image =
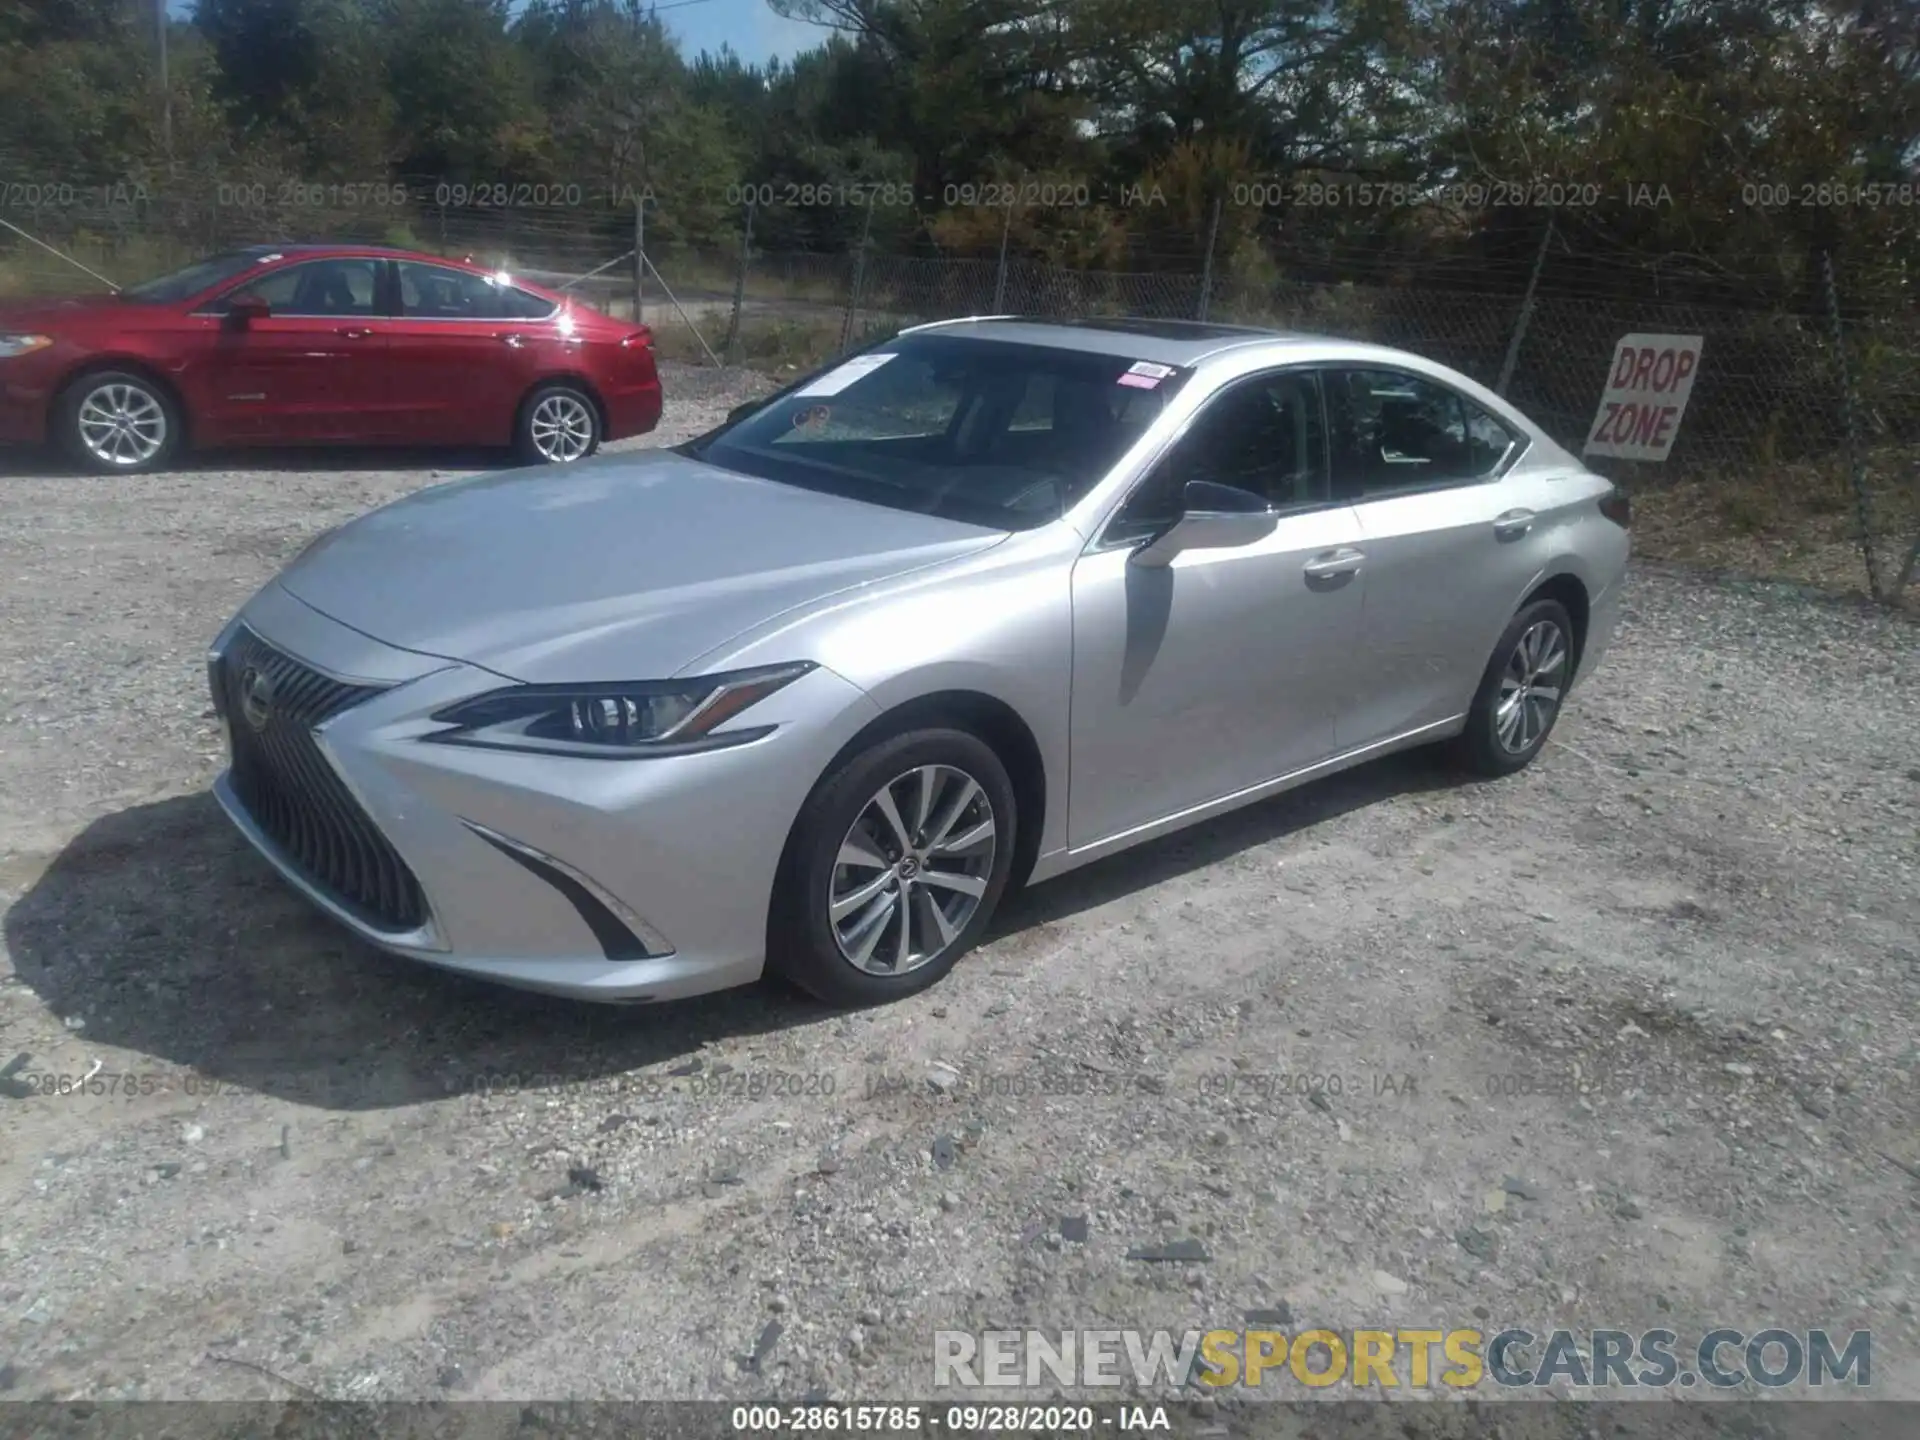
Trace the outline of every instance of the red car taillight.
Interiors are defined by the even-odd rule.
[[[624,348],[642,348],[651,350],[653,346],[653,335],[650,329],[646,327],[641,327],[624,338],[621,343]]]
[[[1605,517],[1622,528],[1629,528],[1631,523],[1631,507],[1628,495],[1622,490],[1616,488],[1599,498],[1599,509]]]

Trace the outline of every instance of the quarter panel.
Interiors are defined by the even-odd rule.
[[[1524,462],[1504,477],[1480,484],[1362,501],[1356,505],[1367,561],[1360,686],[1338,736],[1343,748],[1367,744],[1410,729],[1451,719],[1467,710],[1494,645],[1523,598],[1546,577],[1566,569],[1580,575],[1573,530],[1597,491],[1590,476]],[[1533,527],[1514,541],[1499,540],[1492,529],[1496,518],[1514,509],[1534,512]]]
[[[1072,659],[1071,569],[1083,541],[1069,526],[1058,524],[1014,536],[979,556],[955,561],[933,573],[907,577],[832,598],[816,607],[777,618],[703,657],[688,669],[713,672],[807,658],[832,669],[866,694],[878,715],[924,696],[951,690],[972,691],[1000,701],[1021,717],[1034,737],[1045,770],[1046,814],[1039,846],[1042,854],[1066,844],[1069,715]]]

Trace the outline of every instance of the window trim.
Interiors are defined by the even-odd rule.
[[[457,276],[464,279],[479,279],[489,281],[493,278],[481,272],[425,260],[411,258],[392,261],[392,318],[413,323],[478,324],[537,324],[552,320],[560,311],[563,302],[553,300],[545,312],[536,316],[505,316],[488,318],[463,316],[414,315],[406,312],[402,288],[401,265],[412,265]],[[535,300],[546,299],[508,281],[500,287]]]
[[[1329,424],[1329,466],[1336,495],[1346,504],[1357,506],[1490,484],[1505,477],[1533,446],[1533,437],[1504,417],[1444,381],[1401,366],[1374,363],[1322,362],[1322,402]],[[1486,415],[1512,434],[1514,439],[1498,461],[1482,475],[1435,480],[1428,483],[1369,494],[1362,479],[1341,485],[1333,457],[1328,375],[1382,374],[1417,382],[1437,388],[1463,404]]]
[[[1297,362],[1249,371],[1227,380],[1210,393],[1153,455],[1144,462],[1140,474],[1102,519],[1084,553],[1104,553],[1119,549],[1137,549],[1143,542],[1139,539],[1116,538],[1112,532],[1131,500],[1157,477],[1160,468],[1174,450],[1215,407],[1239,387],[1285,375],[1307,375],[1313,379],[1322,428],[1327,441],[1323,464],[1326,498],[1269,511],[1280,520],[1315,513],[1349,504],[1334,489],[1332,440],[1325,374],[1329,367],[1322,363]]]
[[[224,319],[231,312],[225,307],[234,295],[263,281],[296,269],[317,264],[363,261],[371,265],[374,271],[373,311],[369,314],[339,314],[273,309],[269,319],[312,319],[339,322],[355,320],[375,320],[391,318],[388,308],[382,304],[387,288],[387,262],[383,257],[355,255],[323,255],[289,259],[284,263],[274,265],[256,274],[245,275],[200,304],[188,314],[194,318]]]

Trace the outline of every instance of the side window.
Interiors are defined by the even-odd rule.
[[[403,261],[397,264],[402,314],[410,318],[468,320],[538,319],[549,315],[554,309],[552,302],[519,289],[496,278],[424,263]]]
[[[1420,377],[1388,371],[1344,371],[1329,375],[1329,412],[1332,420],[1335,475],[1345,493],[1366,497],[1474,482],[1492,475],[1519,439],[1500,421],[1447,387]]]
[[[213,308],[224,312],[234,300],[244,297],[264,300],[274,314],[284,316],[375,316],[379,261],[370,259],[332,259],[306,262],[277,269],[222,296]]]
[[[1252,377],[1237,382],[1207,403],[1175,444],[1129,498],[1106,533],[1109,543],[1131,543],[1155,533],[1179,515],[1185,484],[1198,479],[1251,491],[1279,510],[1323,503],[1329,498],[1328,443],[1317,376],[1311,371],[1290,371]]]

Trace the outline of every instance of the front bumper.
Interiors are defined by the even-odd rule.
[[[215,796],[244,836],[302,893],[344,927],[390,953],[509,985],[577,998],[630,1003],[671,1000],[751,983],[763,972],[769,899],[793,817],[834,754],[878,712],[860,691],[830,671],[816,670],[754,707],[750,723],[779,727],[764,739],[732,749],[657,759],[605,760],[512,753],[423,743],[434,710],[511,682],[475,666],[382,645],[316,612],[277,585],[269,585],[215,641],[211,666],[248,635],[333,681],[373,692],[308,729],[295,777],[321,798],[311,818],[246,801],[239,760],[215,784]],[[341,837],[369,831],[391,848],[419,888],[419,909],[369,907],[329,880],[338,867],[303,859],[337,852]],[[229,729],[250,723],[225,696]]]
[[[0,444],[34,446],[44,443],[47,437],[49,411],[54,391],[55,366],[66,347],[58,345],[49,349],[0,361]]]

